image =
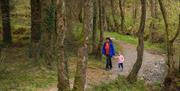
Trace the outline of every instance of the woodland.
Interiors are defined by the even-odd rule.
[[[0,91],[179,91],[180,89],[180,0],[0,0]],[[102,53],[102,49],[107,37],[111,39],[114,46],[115,54],[116,56],[120,52],[125,58],[123,71],[119,71],[117,61],[116,59],[112,57],[112,64],[113,68],[110,70],[105,70],[106,58]]]

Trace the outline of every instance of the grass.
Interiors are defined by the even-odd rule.
[[[112,83],[105,84],[99,85],[101,86],[95,86],[94,88],[87,90],[90,91],[150,91],[146,88],[148,88],[144,83],[144,81],[140,81],[140,80],[133,84],[129,84],[126,80],[127,79],[123,76],[119,76],[116,80],[111,82]]]
[[[6,55],[5,60],[7,60],[2,62],[4,63],[0,63],[0,91],[11,91],[9,90],[18,91],[35,91],[40,88],[45,88],[51,85],[52,84],[57,84],[57,74],[56,65],[55,63],[52,69],[48,69],[44,67],[44,66],[40,64],[40,60],[37,62],[32,61],[31,59],[27,58],[27,55],[25,54],[26,50],[26,48],[16,48],[10,49],[12,48],[7,48],[2,51],[2,55]],[[99,68],[102,69],[104,68],[104,61],[100,61],[96,59],[92,56],[90,56],[88,62],[88,68],[90,69],[94,69],[94,70]],[[78,57],[76,57],[76,55],[73,54],[73,56],[69,56],[69,74],[71,80],[74,76],[75,74],[76,64],[77,59],[78,61]],[[11,55],[12,54],[14,55]]]
[[[2,75],[0,75],[0,90],[5,91],[13,90],[17,91],[26,90],[31,91],[35,91],[37,87],[38,88],[42,88],[46,87],[51,83],[52,83],[56,82],[57,78],[56,80],[56,72],[47,70],[46,71],[38,68],[39,67],[34,66],[30,67],[27,66],[32,65],[31,63],[29,64],[25,64],[27,65],[21,64],[15,66],[13,66],[17,68],[14,68],[12,67],[5,70],[4,73],[2,70],[0,73],[2,73]]]
[[[26,52],[26,48],[6,48],[8,49],[3,49],[2,54],[6,58],[0,64],[0,91],[12,91],[10,90],[17,91],[36,91],[37,88],[44,88],[48,86],[49,86],[49,84],[57,82],[56,71],[54,70],[49,70],[44,67],[40,67],[37,63],[37,62],[30,61],[26,55],[25,50]]]
[[[138,41],[136,37],[129,36],[120,34],[113,32],[105,32],[105,36],[112,37],[113,37],[118,40],[125,41],[123,42],[129,43],[135,45],[137,45]],[[159,53],[165,53],[165,45],[164,44],[156,43],[150,43],[149,41],[145,41],[144,44],[145,49],[158,52]]]

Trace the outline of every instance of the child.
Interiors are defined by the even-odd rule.
[[[120,54],[120,51],[119,53],[115,58],[119,59],[118,60],[118,64],[119,70],[121,67],[123,71],[123,65],[124,59],[123,55]]]

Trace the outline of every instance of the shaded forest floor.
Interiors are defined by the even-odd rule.
[[[128,85],[123,85],[124,84],[123,82],[125,82],[126,84],[125,77],[128,75],[132,68],[136,58],[136,46],[133,45],[129,43],[113,38],[117,50],[122,51],[125,57],[124,67],[125,65],[125,67],[123,71],[122,71],[118,68],[117,61],[118,60],[113,59],[113,69],[109,71],[105,71],[104,69],[105,65],[105,62],[100,62],[101,65],[96,67],[95,65],[99,63],[98,60],[95,60],[94,63],[88,62],[90,63],[88,67],[87,80],[86,88],[91,91],[117,91],[121,90],[126,91],[145,91],[149,90],[150,91],[146,85],[144,85],[144,81],[154,87],[150,89],[152,90],[152,89],[156,91],[160,89],[160,85],[162,82],[166,73],[165,58],[163,55],[157,54],[151,51],[146,51],[145,49],[144,55],[144,59],[143,64],[139,73],[139,81],[135,84],[131,86],[133,87],[128,87]],[[111,82],[116,80],[119,81],[119,79],[123,83],[119,83],[124,86],[123,87],[109,88],[106,84],[105,87],[98,87],[96,86],[100,86],[103,84],[113,83]],[[50,87],[38,90],[39,91],[55,91],[57,90],[56,85],[54,86],[50,86]],[[73,83],[73,78],[71,81],[71,88]]]
[[[121,50],[123,53],[125,57],[125,62],[124,64],[125,68],[123,72],[120,71],[117,66],[117,61],[113,59],[113,69],[110,71],[105,71],[104,69],[105,65],[105,61],[100,61],[96,59],[92,56],[89,57],[88,66],[87,81],[86,88],[91,91],[91,90],[99,88],[99,85],[101,89],[98,91],[112,91],[106,86],[108,85],[104,85],[103,90],[101,87],[103,84],[114,83],[112,82],[119,80],[123,82],[119,84],[125,86],[119,89],[127,89],[122,91],[141,91],[139,90],[144,91],[148,88],[144,83],[154,83],[159,88],[165,73],[164,60],[165,60],[163,55],[159,55],[162,53],[157,53],[153,51],[145,50],[145,55],[142,67],[139,74],[140,81],[139,81],[135,84],[131,85],[127,85],[125,80],[125,76],[127,76],[136,60],[136,48],[134,40],[133,39],[128,37],[124,39],[120,39],[112,34],[110,33],[105,35],[112,37],[113,37],[114,42],[116,49],[117,50]],[[35,62],[27,57],[28,53],[27,52],[28,48],[26,46],[24,47],[20,47],[4,48],[2,54],[5,60],[1,62],[0,71],[1,75],[0,76],[0,90],[13,90],[17,91],[21,90],[30,91],[54,91],[56,90],[57,78],[56,67],[55,62],[52,69],[47,69],[44,65],[42,61],[41,63],[42,60]],[[69,63],[70,82],[72,87],[73,82],[73,78],[75,74],[76,62],[79,59],[74,55],[75,56],[70,55],[72,56],[68,56]],[[119,77],[117,76],[120,75]],[[118,90],[113,90],[116,91]]]

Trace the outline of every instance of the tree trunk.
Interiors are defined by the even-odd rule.
[[[175,40],[178,36],[180,32],[180,14],[179,17],[179,23],[177,31],[175,35],[172,39],[170,39],[169,30],[169,23],[167,19],[167,15],[166,10],[162,1],[163,0],[158,0],[159,2],[160,7],[163,17],[165,25],[166,37],[167,54],[167,56],[168,60],[167,58],[168,73],[165,78],[164,83],[164,88],[163,86],[162,91],[172,91],[173,89],[173,83],[175,76],[175,68],[174,53],[174,46],[173,44]]]
[[[154,10],[155,13],[155,18],[158,19],[159,19],[158,10],[158,0],[155,0],[154,5],[155,3],[154,8],[155,12]]]
[[[136,22],[138,10],[138,1],[137,0],[133,0],[133,5],[132,9],[133,7],[132,12],[133,10],[132,14],[133,24],[137,23]]]
[[[11,31],[10,20],[10,13],[9,0],[0,0],[1,12],[2,16],[2,20],[3,34],[3,42],[6,43],[11,43],[12,41]]]
[[[56,16],[57,24],[56,22],[57,26],[57,36],[56,45],[57,49],[56,47],[57,54],[58,66],[57,64],[58,70],[58,91],[70,91],[69,79],[67,70],[66,69],[65,63],[64,50],[64,42],[66,29],[65,26],[65,4],[64,0],[57,0],[57,4],[56,2],[57,8],[57,18]]]
[[[132,71],[130,73],[127,78],[127,80],[131,83],[135,82],[137,79],[137,75],[139,71],[139,70],[141,67],[143,59],[144,45],[144,38],[143,34],[144,36],[144,32],[146,17],[146,0],[141,0],[141,6],[142,4],[141,13],[141,21],[138,33],[138,39],[137,54],[137,58],[136,62],[133,67]]]
[[[157,19],[157,13],[156,15],[157,11],[157,4],[156,6],[157,2],[156,4],[157,0],[150,0],[150,2],[151,8],[150,6],[152,20],[150,24],[150,41],[153,42],[157,42],[155,40],[155,38],[156,40],[155,35],[157,28],[155,23]]]
[[[66,31],[67,34],[66,35],[65,44],[72,43],[73,40],[74,42],[74,37],[75,39],[73,32],[74,21],[73,18],[73,10],[72,1],[75,1],[73,0],[65,0],[66,6],[66,16],[67,20],[66,21],[67,25],[66,23],[67,29],[67,33]],[[83,23],[83,18],[82,21]],[[69,46],[68,44],[67,46]]]
[[[38,42],[40,40],[41,32],[41,22],[42,24],[41,17],[41,4],[40,0],[31,0],[31,42]]]
[[[84,17],[83,30],[84,37],[83,35],[83,44],[81,45],[81,49],[80,47],[78,54],[79,52],[79,58],[80,58],[77,63],[77,67],[76,72],[74,84],[73,91],[83,91],[85,90],[86,78],[87,65],[88,55],[88,48],[89,34],[93,29],[93,0],[84,0],[84,15],[83,13]]]
[[[93,10],[94,8],[93,13],[93,28],[92,41],[92,53],[95,54],[97,49],[96,42],[97,37],[96,39],[97,33],[97,28],[96,30],[97,26],[97,1],[95,0],[93,0]]]
[[[123,0],[119,0],[119,5],[121,18],[121,31],[124,32],[124,23],[125,21],[124,18],[125,20],[124,15],[124,10],[123,6],[124,8],[123,4]]]
[[[79,22],[82,23],[83,23],[83,0],[80,0],[79,5],[79,7],[80,11],[78,16],[79,18]]]
[[[117,32],[119,32],[119,26],[117,20],[116,22],[115,14],[114,1],[115,0],[110,0],[111,6],[112,15],[115,27],[112,27],[116,29],[114,30]],[[103,0],[103,2],[104,2],[104,1]]]
[[[54,47],[55,43],[55,36],[56,32],[55,25],[55,3],[51,2],[53,1],[47,0],[42,0],[41,3],[42,7],[41,8],[42,21],[41,28],[42,26],[41,36],[40,45],[41,51],[40,55],[41,54],[43,59],[44,59],[46,64],[50,67],[51,67],[52,62],[53,58],[52,55],[53,57],[55,46]]]
[[[97,51],[96,57],[100,60],[102,60],[102,55],[101,48],[103,44],[103,39],[104,35],[103,30],[103,17],[102,10],[103,4],[102,0],[98,0],[98,5],[99,3],[98,7],[99,5],[99,27],[100,33],[98,46]]]

